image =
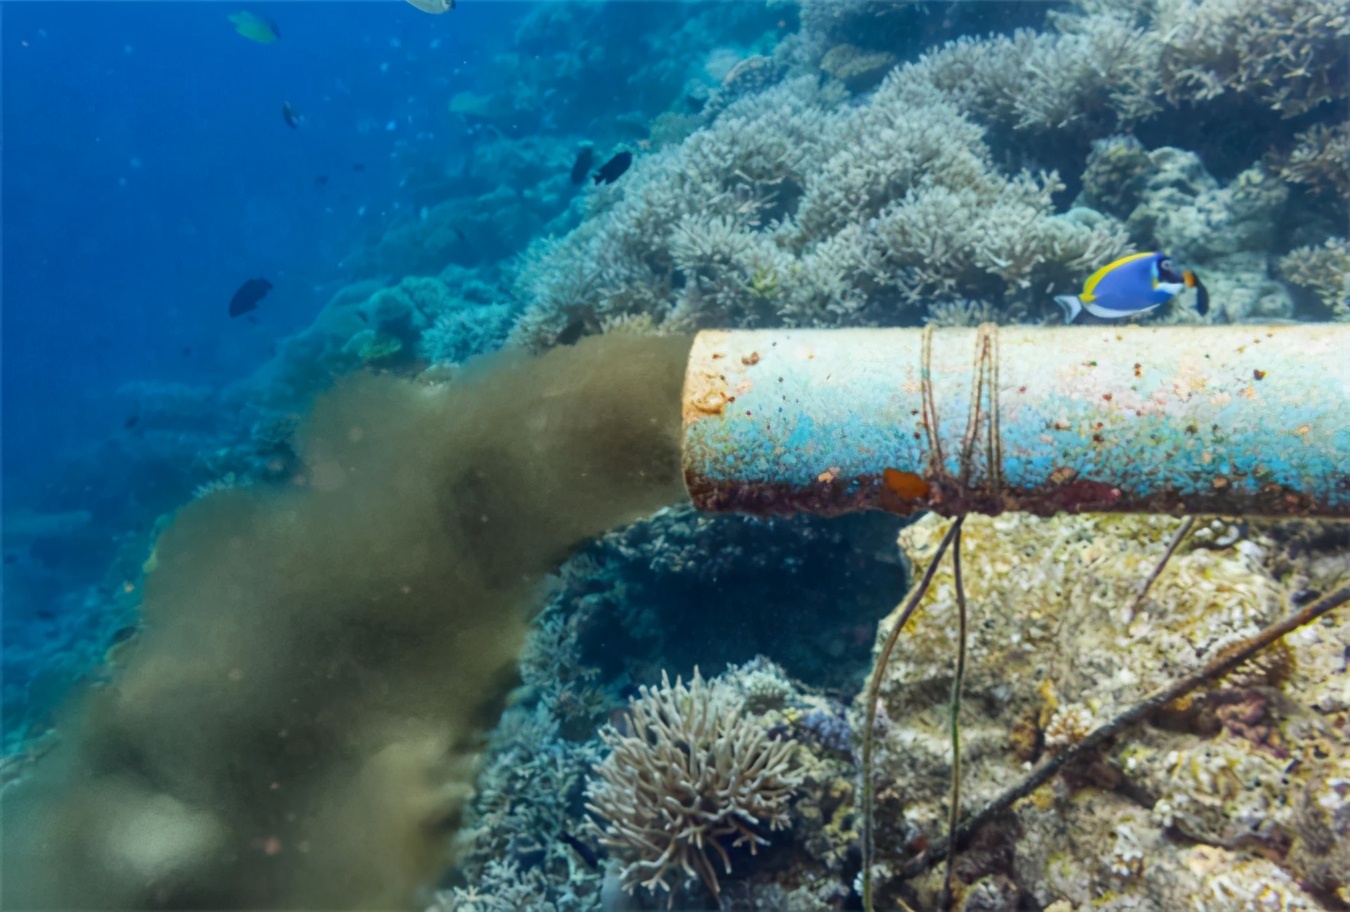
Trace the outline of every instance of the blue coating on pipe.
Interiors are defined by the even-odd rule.
[[[759,513],[938,510],[946,513],[1084,510],[1350,517],[1350,324],[1297,324],[1273,326],[1019,327],[935,330],[910,330],[805,330],[704,332],[691,350],[684,397],[684,470],[689,492],[700,509]]]

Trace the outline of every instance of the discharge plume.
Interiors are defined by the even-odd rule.
[[[7,908],[410,908],[445,865],[473,781],[478,751],[511,686],[528,613],[545,577],[580,541],[685,497],[680,477],[680,397],[688,339],[594,338],[535,358],[508,352],[470,363],[445,385],[368,375],[353,378],[322,398],[296,440],[305,469],[288,486],[240,488],[213,494],[184,507],[157,542],[144,583],[144,631],[109,684],[84,694],[60,725],[61,743],[3,796],[3,905]]]

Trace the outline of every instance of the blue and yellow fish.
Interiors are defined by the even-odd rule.
[[[1191,270],[1178,271],[1169,257],[1160,251],[1125,256],[1099,269],[1088,278],[1080,295],[1059,295],[1054,299],[1065,311],[1065,323],[1072,323],[1084,310],[1097,317],[1108,319],[1120,319],[1147,313],[1165,304],[1185,288],[1195,288],[1197,292],[1196,308],[1202,316],[1208,312],[1208,293],[1204,286]]]

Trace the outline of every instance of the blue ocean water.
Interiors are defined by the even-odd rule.
[[[1330,0],[1271,0],[1268,10],[1185,0],[1034,2],[463,0],[437,16],[404,2],[94,2],[0,3],[3,126],[0,423],[3,549],[3,787],[15,785],[4,873],[41,906],[304,908],[432,906],[446,912],[651,908],[663,897],[615,898],[624,845],[593,809],[601,759],[627,730],[630,699],[683,692],[657,683],[702,668],[716,705],[732,691],[767,722],[753,737],[810,751],[815,778],[762,868],[744,845],[730,846],[738,874],[719,898],[716,875],[671,876],[680,899],[701,908],[860,908],[854,800],[860,698],[883,618],[910,580],[896,516],[705,516],[691,508],[670,451],[687,340],[697,329],[1059,325],[1100,268],[1124,317],[1189,326],[1346,320],[1350,313],[1347,21]],[[933,820],[903,817],[892,794],[886,850],[913,856],[938,837]],[[865,483],[907,509],[938,490],[916,472],[891,469]],[[807,502],[830,514],[858,488],[811,499],[851,470],[801,459]],[[1325,897],[1346,886],[1300,860],[1288,868]],[[1002,907],[1048,907],[1044,884],[1028,879]],[[256,306],[231,315],[232,297],[257,278],[271,286]],[[1247,532],[1213,524],[1203,547],[1229,548]],[[442,863],[450,832],[471,834],[453,871]],[[772,800],[740,836],[789,813]],[[946,698],[945,669],[915,688]],[[985,695],[991,718],[1010,704],[997,687]],[[880,723],[900,743],[914,743],[898,718]],[[1345,550],[1337,532],[1317,532],[1318,548]]]
[[[244,431],[212,396],[269,360],[280,340],[305,326],[345,279],[342,261],[414,206],[402,187],[411,163],[433,156],[461,156],[471,136],[444,108],[447,91],[474,86],[485,56],[509,40],[512,6],[483,3],[448,21],[399,3],[292,3],[248,8],[278,25],[281,38],[268,46],[239,36],[227,18],[236,8],[212,3],[19,3],[4,4],[3,363],[6,661],[6,700],[17,699],[36,670],[21,660],[28,648],[57,647],[48,704],[101,653],[101,640],[134,620],[111,604],[134,567],[108,568],[123,545],[139,548],[157,515],[209,477],[190,468],[196,453]],[[154,415],[135,384],[192,391],[199,414]],[[264,307],[247,319],[229,319],[227,306],[237,286],[257,275],[275,286]],[[25,707],[7,701],[6,727],[21,723]],[[298,129],[289,128],[281,112],[287,102],[304,118]]]
[[[92,434],[113,434],[127,416],[109,394],[124,382],[141,379],[220,384],[258,367],[275,341],[307,324],[340,280],[339,262],[410,203],[399,193],[400,163],[422,154],[455,155],[464,143],[463,129],[444,112],[446,91],[472,86],[485,54],[509,38],[510,5],[479,4],[451,20],[431,17],[400,3],[288,4],[255,8],[280,26],[282,39],[268,46],[238,36],[226,16],[235,9],[211,3],[74,3],[5,4],[5,120],[6,478],[48,485],[53,451],[88,446]],[[269,277],[276,290],[256,323],[229,320],[225,307],[238,284],[252,275]],[[281,116],[285,101],[303,115],[302,129],[289,129]]]

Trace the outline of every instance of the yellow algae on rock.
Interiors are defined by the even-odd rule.
[[[1339,723],[1350,710],[1335,671],[1346,643],[1346,620],[1335,615],[1300,632],[1146,724],[1119,735],[1096,761],[1075,763],[974,838],[956,864],[969,896],[976,885],[1012,877],[1042,905],[1065,901],[1073,908],[1124,909],[1321,908],[1307,888],[1332,896],[1345,885],[1350,839],[1350,790],[1332,784],[1350,781],[1350,737]],[[1133,613],[1126,610],[1180,522],[1169,517],[1076,515],[1052,518],[968,516],[963,527],[962,566],[969,611],[968,657],[962,709],[963,807],[968,814],[1023,778],[1031,765],[1081,740],[1090,730],[1284,614],[1289,583],[1324,592],[1350,578],[1350,559],[1289,568],[1278,536],[1233,523],[1207,522],[1178,551]],[[947,715],[956,646],[957,610],[952,569],[947,559],[898,643],[883,678],[877,728],[878,846],[894,846],[900,832],[911,842],[933,843],[945,836],[951,766]],[[931,515],[902,530],[899,546],[917,571],[927,566],[950,521]],[[942,875],[934,870],[910,883],[925,905],[936,900]],[[886,878],[904,861],[890,853],[889,864],[878,866],[879,904],[898,885]],[[1197,872],[1196,844],[1223,859],[1222,875]],[[879,626],[880,643],[896,620],[894,614]]]

